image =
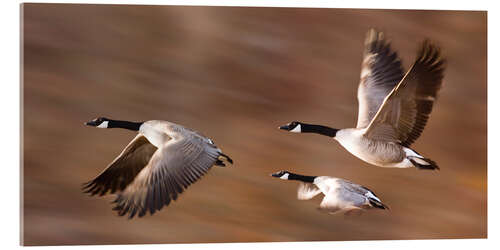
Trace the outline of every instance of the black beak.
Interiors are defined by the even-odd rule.
[[[285,130],[289,131],[290,129],[289,125],[282,125],[284,126],[280,126],[279,129]]]
[[[279,173],[274,173],[270,175],[273,177],[280,177],[280,174],[282,173],[277,172]]]
[[[94,126],[95,127],[99,125],[95,122],[97,121],[88,121],[90,122],[85,122],[84,125],[90,126]]]

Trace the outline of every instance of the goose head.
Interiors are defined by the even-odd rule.
[[[301,133],[302,131],[302,123],[297,121],[296,121],[295,121],[290,122],[290,123],[279,127],[279,129],[285,130],[291,132],[297,133]]]
[[[99,117],[85,123],[85,125],[90,126],[92,126],[100,128],[108,128],[109,126],[110,119],[103,117]]]
[[[290,174],[291,173],[285,170],[281,170],[281,171],[271,174],[272,177],[274,177],[287,180],[289,178]]]
[[[313,124],[309,124],[296,121],[293,121],[289,123],[289,124],[281,126],[278,128],[280,129],[295,133],[314,133],[334,138],[339,130],[340,129],[331,128],[326,126]]]

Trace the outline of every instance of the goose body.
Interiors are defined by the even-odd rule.
[[[94,179],[84,184],[84,192],[94,195],[103,195],[109,193],[117,193],[114,210],[117,210],[120,216],[127,214],[132,219],[136,214],[140,217],[144,216],[148,211],[153,214],[164,206],[168,206],[170,202],[176,200],[179,195],[192,184],[202,177],[213,165],[225,166],[225,162],[233,163],[231,159],[227,156],[209,139],[196,132],[174,123],[166,121],[154,120],[143,122],[133,122],[113,120],[101,117],[86,123],[86,125],[102,128],[122,128],[137,131],[138,135],[129,143],[118,157]]]
[[[367,188],[344,179],[327,176],[308,176],[292,173],[288,171],[282,171],[272,174],[273,177],[288,180],[296,180],[300,182],[297,194],[297,198],[300,200],[308,200],[322,193],[324,197],[318,208],[333,214],[335,213],[344,212],[347,214],[357,210],[374,208],[383,209],[389,209],[371,190]]]
[[[406,158],[411,156],[423,158],[410,149],[402,146],[396,143],[372,140],[364,136],[364,129],[342,129],[337,132],[337,135],[334,139],[338,141],[347,151],[364,161],[373,165],[381,167],[404,168],[413,167],[413,164]]]
[[[424,41],[418,53],[417,58],[407,72],[403,74],[401,63],[396,53],[391,50],[390,45],[384,38],[383,34],[374,30],[370,30],[365,41],[365,50],[357,96],[359,105],[357,128],[337,129],[321,125],[310,124],[294,121],[279,128],[296,133],[315,133],[331,137],[338,141],[347,151],[364,161],[380,167],[401,168],[416,167],[420,169],[440,169],[435,162],[419,154],[409,147],[421,134],[429,117],[438,92],[441,87],[445,65],[445,61],[441,56],[440,49],[429,41]]]

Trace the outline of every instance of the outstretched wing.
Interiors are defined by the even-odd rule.
[[[83,185],[83,190],[91,195],[95,195],[97,194],[101,196],[109,192],[113,193],[124,190],[129,183],[131,183],[138,173],[147,165],[153,154],[157,149],[155,146],[150,143],[143,135],[139,134],[130,142],[115,160],[96,177]]]
[[[402,78],[404,73],[397,53],[392,51],[390,47],[390,43],[386,41],[382,32],[378,32],[371,28],[366,35],[365,46],[360,79],[357,96],[359,105],[358,115],[357,128],[366,128],[382,104],[385,98]]]
[[[320,189],[315,185],[311,183],[300,182],[298,189],[297,196],[298,199],[301,200],[307,200],[311,199],[317,195],[321,193]]]
[[[382,105],[368,127],[365,132],[365,136],[373,139],[396,142],[400,143],[404,146],[409,146],[420,136],[425,126],[431,111],[438,92],[442,85],[443,74],[445,67],[445,61],[441,56],[440,50],[438,47],[426,40],[419,51],[417,59],[409,70],[398,84],[385,99]]]
[[[130,219],[137,213],[139,217],[144,216],[148,210],[152,214],[167,205],[192,184],[202,177],[215,163],[220,153],[219,149],[196,136],[169,142],[155,153],[146,167],[138,174],[136,179],[116,198],[114,210],[117,210],[119,215],[122,216],[128,213]]]

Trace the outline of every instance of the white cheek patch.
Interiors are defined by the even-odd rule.
[[[301,124],[298,125],[293,129],[289,131],[295,133],[300,133],[301,131],[301,125],[299,125]]]
[[[290,174],[286,173],[280,177],[280,179],[284,179],[287,180],[289,176],[289,175]]]
[[[108,128],[108,121],[105,121],[103,122],[99,125],[96,127],[101,128]]]

